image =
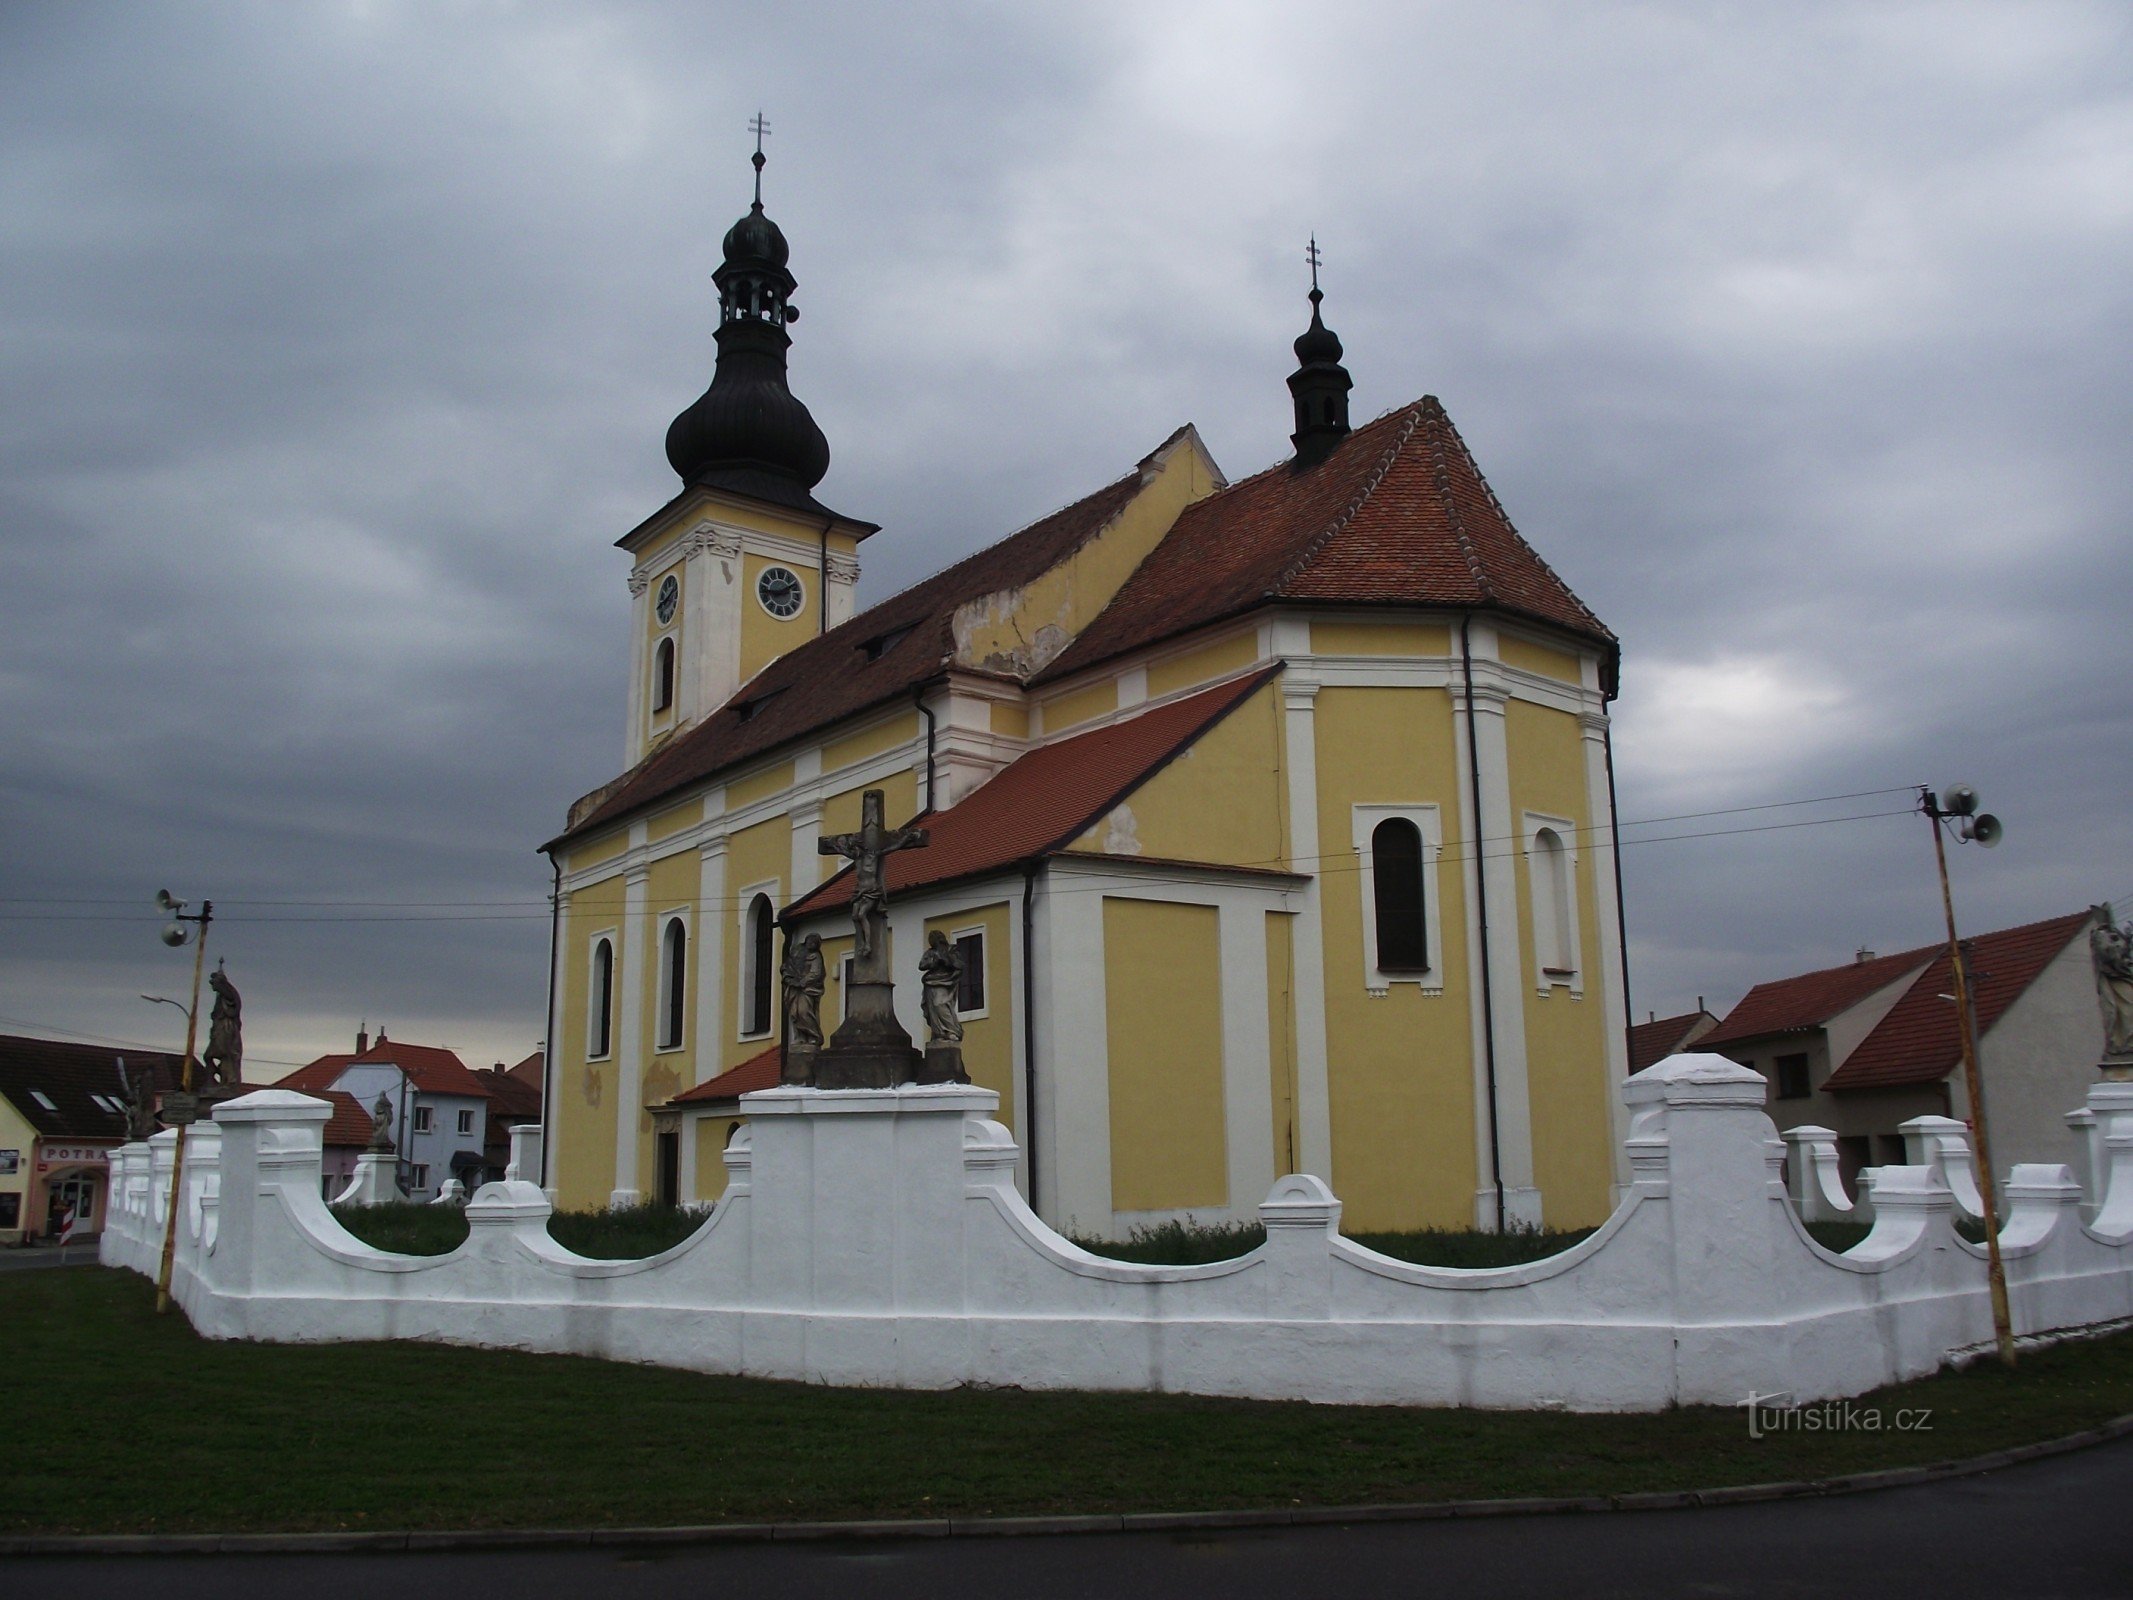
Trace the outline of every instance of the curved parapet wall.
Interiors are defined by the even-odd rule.
[[[727,1148],[730,1184],[709,1222],[676,1248],[644,1261],[590,1261],[555,1244],[542,1191],[516,1179],[484,1186],[467,1207],[469,1239],[451,1254],[415,1259],[370,1249],[343,1230],[320,1199],[320,1101],[270,1089],[224,1104],[188,1147],[174,1294],[207,1336],[301,1341],[403,1338],[606,1356],[705,1371],[853,1385],[938,1388],[964,1384],[1177,1392],[1334,1402],[1636,1410],[1784,1393],[1802,1401],[1841,1397],[1935,1369],[1951,1352],[1991,1340],[1982,1250],[1957,1235],[1945,1162],[1877,1169],[1872,1235],[1846,1256],[1811,1240],[1781,1185],[1784,1150],[1762,1109],[1763,1079],[1721,1057],[1687,1055],[1628,1080],[1630,1189],[1600,1232],[1562,1255],[1510,1268],[1465,1271],[1394,1262],[1340,1236],[1340,1202],[1317,1177],[1282,1178],[1260,1208],[1267,1242],[1239,1259],[1194,1266],[1144,1267],[1092,1256],[1044,1226],[1013,1187],[1016,1150],[990,1091],[957,1085],[843,1092],[783,1087],[745,1096],[748,1120]],[[2061,1166],[2017,1168],[2003,1238],[2017,1329],[2026,1333],[2133,1316],[2133,1099],[2092,1095],[2109,1159],[2085,1227],[2082,1194]],[[104,1260],[154,1273],[174,1135],[116,1153]]]

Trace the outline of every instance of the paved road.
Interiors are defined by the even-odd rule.
[[[97,1244],[91,1240],[69,1245],[63,1253],[58,1247],[0,1248],[0,1272],[16,1270],[31,1270],[61,1266],[90,1266],[98,1264]]]
[[[935,1600],[944,1595],[1000,1594],[1017,1600],[1212,1595],[1232,1600],[1397,1596],[1515,1597],[1791,1597],[1886,1593],[1939,1599],[2133,1596],[2133,1439],[1980,1477],[1850,1497],[1695,1510],[1209,1533],[778,1544],[618,1551],[577,1550],[374,1556],[248,1556],[0,1561],[0,1592],[93,1594],[104,1600],[301,1596],[303,1600],[372,1600],[379,1594],[483,1593],[528,1600],[745,1594],[750,1600],[859,1595]]]

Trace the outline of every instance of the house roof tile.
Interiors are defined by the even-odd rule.
[[[1922,968],[1934,955],[1930,946],[1756,985],[1699,1044],[1708,1051],[1742,1040],[1774,1034],[1803,1031],[1818,1026],[1881,989]]]
[[[734,1099],[742,1094],[773,1087],[780,1081],[782,1056],[780,1047],[774,1045],[699,1085],[673,1097],[669,1104],[690,1105]]]
[[[379,1064],[397,1066],[418,1090],[435,1094],[488,1099],[492,1095],[482,1076],[468,1069],[456,1053],[447,1048],[410,1044],[381,1038],[362,1053],[325,1055],[281,1078],[275,1086],[308,1092],[332,1087],[349,1066]]]
[[[1707,1010],[1700,1010],[1634,1025],[1629,1030],[1629,1070],[1634,1073],[1683,1050],[1689,1043],[1704,1043],[1717,1020]],[[1699,1033],[1699,1024],[1705,1025]]]
[[[122,1059],[128,1071],[154,1070],[160,1090],[176,1090],[182,1080],[180,1055],[20,1036],[0,1036],[0,1093],[41,1136],[83,1140],[123,1140],[126,1134],[126,1116],[96,1102],[98,1094],[123,1104],[127,1092],[118,1068]]]
[[[1004,768],[954,807],[916,819],[930,831],[927,847],[892,853],[885,864],[885,885],[892,894],[999,870],[1061,851],[1139,786],[1280,672],[1277,664],[1124,720],[1032,750]],[[804,915],[850,904],[852,875],[849,866],[792,905],[789,915]]]
[[[1936,1083],[1959,1065],[1961,1046],[1955,1006],[1944,997],[1952,992],[1952,967],[1944,949],[1922,971],[1881,1021],[1824,1082],[1824,1089],[1836,1092]],[[1982,1039],[2043,971],[2087,926],[2092,914],[2086,911],[1965,939],[1977,1033]]]
[[[374,1128],[373,1118],[353,1095],[344,1091],[319,1089],[301,1089],[297,1091],[327,1102],[333,1109],[333,1115],[324,1128],[323,1143],[328,1148],[367,1148]]]

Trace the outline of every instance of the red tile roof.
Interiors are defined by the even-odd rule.
[[[128,1071],[153,1070],[159,1091],[175,1090],[182,1083],[181,1056],[173,1053],[18,1036],[0,1036],[0,1094],[39,1135],[80,1140],[124,1140],[127,1118],[92,1099],[99,1094],[123,1104],[128,1096],[118,1063],[123,1060]],[[39,1093],[52,1103],[49,1108],[35,1097]],[[204,1081],[196,1066],[196,1082]]]
[[[742,1094],[776,1086],[781,1077],[781,1049],[774,1045],[710,1080],[673,1097],[669,1104],[682,1105],[734,1099]]]
[[[545,1077],[545,1052],[537,1049],[518,1063],[505,1070],[509,1076],[533,1089],[536,1095],[544,1093]]]
[[[1538,620],[1604,646],[1612,663],[1614,636],[1516,532],[1436,397],[1426,396],[1351,433],[1321,464],[1299,474],[1284,463],[1191,504],[1107,607],[1039,677],[1052,680],[1125,652],[1279,599],[1365,605],[1410,604],[1498,610]]]
[[[1013,762],[952,808],[917,819],[931,835],[927,847],[896,852],[885,863],[886,886],[892,894],[1002,869],[1061,851],[1138,787],[1280,672],[1278,663],[1216,687],[1095,730],[1039,747]],[[850,904],[852,875],[849,866],[791,906],[789,914],[802,915]]]
[[[538,1081],[530,1085],[516,1075],[516,1070],[499,1067],[474,1073],[490,1096],[487,1123],[492,1131],[516,1122],[537,1121],[541,1116],[542,1094]]]
[[[305,1089],[297,1091],[329,1103],[333,1109],[333,1116],[325,1126],[323,1142],[326,1147],[362,1149],[368,1146],[374,1127],[374,1118],[354,1096],[343,1091]],[[288,1087],[286,1080],[276,1087]]]
[[[1699,1044],[1708,1050],[1741,1040],[1814,1028],[1923,966],[1932,958],[1935,947],[1926,947],[1756,985]]]
[[[387,1064],[399,1067],[418,1090],[438,1094],[490,1099],[490,1091],[480,1076],[467,1068],[459,1056],[448,1048],[406,1044],[381,1038],[361,1054],[334,1054],[321,1057],[280,1079],[275,1086],[307,1092],[329,1088],[349,1066],[357,1064]]]
[[[1825,1081],[1823,1088],[1835,1092],[1925,1084],[1939,1081],[1959,1065],[1961,1045],[1955,1005],[1941,996],[1952,993],[1952,968],[1944,950],[1921,973],[1881,1021]],[[1978,1035],[1982,1039],[2051,961],[2087,928],[2092,913],[2083,912],[1965,939]]]
[[[1104,529],[1142,487],[1140,468],[818,636],[773,661],[712,716],[683,733],[602,790],[573,807],[573,821],[547,848],[626,816],[682,788],[868,708],[904,699],[945,670],[955,651],[952,622],[959,605],[1031,582]],[[866,646],[900,635],[871,660]]]
[[[1703,1044],[1717,1021],[1707,1010],[1700,1010],[1666,1018],[1655,1019],[1630,1027],[1628,1040],[1629,1070],[1634,1073],[1683,1050],[1692,1044]]]

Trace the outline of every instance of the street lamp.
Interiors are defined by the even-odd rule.
[[[1991,1156],[1983,1086],[1965,956],[1957,934],[1945,853],[1944,830],[1961,840],[1989,848],[1998,845],[2005,832],[1996,816],[1978,812],[1979,795],[1968,785],[1954,785],[1937,797],[1930,788],[1921,787],[1919,807],[1932,826],[1947,931],[1960,1043],[1974,1131],[1977,1173],[1987,1248],[1990,1297],[1998,1354],[2003,1363],[2013,1365],[2016,1357],[2001,1249],[1995,1173]]]
[[[203,901],[199,913],[186,913],[185,904],[164,889],[157,892],[154,903],[172,919],[159,935],[165,944],[175,948],[194,941],[196,950],[191,1007],[181,1007],[187,1018],[186,1037],[181,1069],[182,1093],[165,1098],[166,1117],[178,1130],[157,1286],[156,1313],[168,1312],[187,1131],[197,1112],[193,1091],[193,1060],[196,1038],[196,1023],[207,930],[213,918],[212,901]],[[144,999],[177,1005],[174,1001],[143,995]]]

